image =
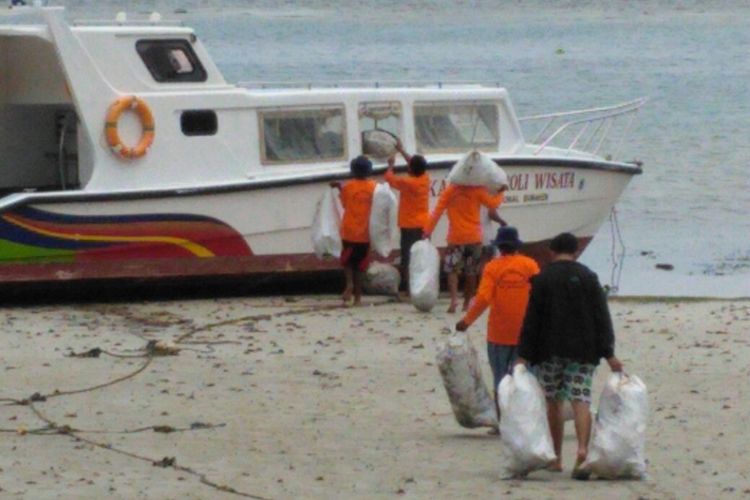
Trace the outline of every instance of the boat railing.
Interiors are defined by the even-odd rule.
[[[366,80],[349,80],[347,81],[245,81],[238,82],[237,86],[250,89],[309,89],[356,88],[447,88],[459,86],[485,87],[502,88],[499,82],[455,81],[425,81],[391,80],[378,81]]]
[[[612,106],[522,117],[518,119],[525,128],[534,127],[538,129],[530,142],[536,146],[533,155],[540,155],[545,149],[555,147],[571,153],[577,151],[605,157],[610,160],[618,157],[625,140],[631,131],[638,111],[649,99],[642,97],[634,100]],[[614,128],[624,125],[624,129],[613,140],[612,133]],[[603,152],[605,146],[610,151]]]

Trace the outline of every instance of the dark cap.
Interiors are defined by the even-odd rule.
[[[494,243],[496,246],[502,249],[517,250],[522,245],[522,241],[519,238],[518,230],[512,226],[499,227]]]

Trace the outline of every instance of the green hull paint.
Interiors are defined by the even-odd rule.
[[[0,264],[8,264],[27,263],[31,262],[38,263],[50,262],[63,263],[73,262],[75,257],[75,252],[70,250],[47,249],[38,247],[20,244],[0,239]]]

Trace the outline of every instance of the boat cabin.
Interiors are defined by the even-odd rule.
[[[416,87],[405,85],[353,84],[346,87],[308,84],[272,86],[261,84],[228,85],[192,29],[176,25],[150,22],[67,23],[61,8],[31,9],[38,15],[36,24],[0,24],[0,193],[81,190],[95,192],[166,189],[239,183],[271,177],[304,175],[322,171],[341,171],[355,155],[372,152],[363,149],[363,135],[378,128],[400,137],[407,150],[429,155],[430,159],[453,158],[473,147],[490,152],[514,153],[523,147],[523,137],[505,89],[475,85],[431,85]],[[137,97],[144,110],[133,110],[128,103],[113,115],[112,106],[123,98]],[[141,154],[123,155],[123,150],[138,145],[153,127],[152,133]],[[153,123],[143,121],[146,111]]]

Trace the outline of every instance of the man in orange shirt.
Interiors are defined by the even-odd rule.
[[[482,252],[482,230],[480,216],[480,206],[487,206],[490,219],[506,226],[505,221],[499,217],[496,209],[502,203],[507,186],[503,186],[497,195],[492,196],[484,186],[468,186],[449,184],[441,194],[424,231],[424,237],[429,238],[443,213],[447,209],[449,226],[447,238],[448,247],[444,257],[444,270],[448,275],[448,286],[451,297],[449,313],[455,312],[458,304],[458,291],[459,275],[463,273],[465,281],[463,310],[467,309],[476,288],[476,284]]]
[[[487,341],[488,357],[493,375],[493,393],[499,418],[499,409],[497,405],[497,388],[500,381],[517,359],[517,346],[531,288],[530,279],[540,272],[539,265],[533,259],[518,253],[521,243],[516,227],[506,226],[499,229],[494,243],[500,249],[500,255],[487,263],[484,269],[478,291],[468,312],[456,325],[457,331],[465,331],[483,312],[489,305],[490,309],[487,331]]]
[[[330,184],[340,190],[340,197],[344,211],[340,231],[343,246],[340,261],[344,269],[346,281],[346,286],[342,296],[343,302],[348,306],[353,294],[355,306],[361,303],[363,275],[367,270],[370,245],[369,234],[369,222],[374,190],[377,182],[367,178],[372,175],[372,162],[365,156],[361,155],[351,161],[350,170],[354,178],[343,184],[336,182]]]
[[[426,173],[427,162],[422,155],[408,155],[398,140],[396,147],[408,164],[408,176],[396,176],[393,170],[395,163],[395,156],[388,157],[388,169],[384,176],[389,185],[400,192],[399,200],[398,223],[401,235],[400,243],[402,287],[408,294],[408,272],[410,257],[410,250],[413,244],[421,239],[423,232],[428,220],[429,210],[430,176]]]

